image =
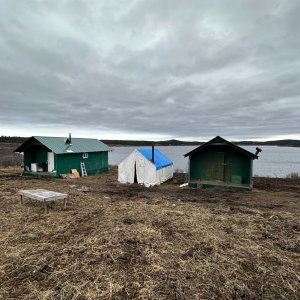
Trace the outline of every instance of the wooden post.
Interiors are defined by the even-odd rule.
[[[152,144],[152,152],[151,159],[152,163],[155,163],[154,152],[154,144]]]
[[[45,199],[44,202],[44,213],[47,213],[47,203]]]
[[[66,210],[67,204],[67,198],[64,198],[64,210]]]
[[[23,198],[22,197],[24,196],[20,195],[20,204],[23,204]]]

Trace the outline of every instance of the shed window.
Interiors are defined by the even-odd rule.
[[[88,153],[83,153],[83,158],[88,158]]]

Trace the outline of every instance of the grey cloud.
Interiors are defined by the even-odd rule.
[[[299,122],[300,118],[300,101],[299,58],[300,37],[298,32],[300,5],[297,1],[173,1],[144,0],[134,1],[76,1],[1,1],[0,11],[0,127],[8,123],[16,128],[23,124],[34,127],[43,125],[66,129],[72,126],[83,128],[88,134],[102,129],[117,133],[113,138],[149,134],[174,138],[186,137],[190,139],[205,138],[219,134],[232,139],[241,139],[290,135],[300,138]],[[22,135],[31,135],[31,132],[24,132],[20,129]]]

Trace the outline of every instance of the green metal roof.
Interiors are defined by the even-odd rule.
[[[33,136],[14,151],[17,152],[23,152],[30,144],[34,142],[33,138],[45,146],[54,153],[58,154],[79,153],[90,152],[111,151],[110,147],[105,144],[97,139],[79,138],[71,138],[71,144],[66,144],[66,138],[60,137]]]

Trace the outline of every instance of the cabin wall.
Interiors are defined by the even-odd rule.
[[[196,153],[190,157],[190,180],[223,180],[222,165],[223,160],[222,157],[223,152],[204,152],[200,153]]]
[[[84,162],[88,175],[93,175],[99,173],[104,173],[108,172],[108,152],[107,151],[103,152],[92,152],[88,153],[88,158],[83,158],[83,153],[74,153],[62,154],[56,155],[55,160],[55,166],[58,174],[67,174],[71,173],[71,169],[76,169],[80,174],[81,172],[80,162]]]
[[[32,162],[31,157],[31,153],[29,151],[25,151],[27,152],[24,152],[23,161],[24,169],[26,172],[26,168],[27,166],[30,170],[31,160]]]
[[[226,179],[229,182],[231,182],[231,176],[238,175],[238,176],[242,176],[242,184],[250,184],[252,179],[252,175],[251,177],[250,175],[252,160],[248,156],[242,155],[240,153],[231,151],[232,152],[227,152],[227,162],[228,166],[227,170]]]
[[[208,147],[205,151],[196,153],[190,156],[190,171],[189,169],[190,180],[209,180],[207,181],[215,180],[227,182],[232,182],[233,179],[232,176],[242,176],[242,184],[247,184],[252,185],[252,159],[230,148],[224,147],[220,147]]]
[[[24,163],[24,169],[25,171],[28,166],[30,170],[31,167],[31,163],[43,163],[44,171],[46,172],[48,171],[47,162],[48,158],[47,154],[49,151],[49,149],[42,145],[35,145],[37,146],[32,146],[27,150],[24,153],[24,159],[23,157]]]

